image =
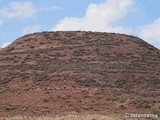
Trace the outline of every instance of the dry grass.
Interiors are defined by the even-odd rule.
[[[132,120],[134,119],[124,118],[116,116],[100,115],[95,114],[93,115],[63,115],[49,116],[33,117],[27,116],[23,116],[7,117],[0,117],[0,120]],[[133,120],[137,120],[139,119],[135,119]]]

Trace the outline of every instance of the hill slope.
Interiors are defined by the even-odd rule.
[[[104,114],[113,113],[134,112],[151,112],[151,110],[159,111],[160,107],[160,51],[142,40],[136,37],[120,34],[92,32],[44,32],[24,36],[16,40],[10,45],[0,51],[0,115],[24,115],[57,114],[69,112],[88,113],[100,113]]]

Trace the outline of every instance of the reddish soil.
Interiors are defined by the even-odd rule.
[[[109,33],[91,32],[80,32],[48,32],[36,33],[24,36],[16,40],[9,46],[0,50],[0,116],[11,115],[34,115],[59,114],[69,112],[86,113],[99,113],[106,114],[110,113],[149,112],[160,112],[160,50],[159,50],[140,39],[129,35]]]

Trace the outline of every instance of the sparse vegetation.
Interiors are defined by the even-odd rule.
[[[137,98],[135,99],[130,102],[131,105],[137,108],[151,108],[151,106],[148,101],[144,100],[141,98]]]
[[[76,120],[80,119],[91,120],[101,120],[101,117],[89,117],[83,116],[83,113],[112,113],[116,111],[118,113],[129,110],[138,112],[144,110],[149,112],[157,106],[157,110],[160,106],[159,96],[160,94],[159,87],[160,89],[160,52],[152,46],[136,37],[126,35],[110,33],[92,32],[82,32],[78,31],[62,32],[59,31],[55,32],[46,32],[30,34],[22,37],[18,39],[6,48],[0,50],[0,114],[15,115],[13,114],[40,115],[43,113],[49,117],[25,117],[18,116],[14,119],[43,119]],[[53,113],[65,113],[66,111],[82,114],[82,118],[73,114],[73,119],[66,116],[50,116]],[[103,118],[106,120],[109,118]]]
[[[126,119],[124,118],[119,116],[101,115],[96,114],[92,115],[87,114],[85,115],[81,114],[83,115],[78,114],[76,115],[72,114],[74,115],[70,114],[72,115],[59,115],[51,116],[53,115],[47,116],[41,116],[35,117],[27,116],[23,116],[7,117],[0,117],[0,120],[132,120],[128,118]],[[139,119],[135,119],[133,120],[137,120]]]
[[[43,98],[43,102],[47,103],[49,100],[45,98],[44,100]]]

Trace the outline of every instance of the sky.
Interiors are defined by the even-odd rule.
[[[159,4],[160,6],[160,0],[0,0],[0,47],[4,48],[5,47],[16,39],[22,36],[30,33],[46,31],[80,31],[90,31],[107,32],[111,32],[127,34],[137,36],[156,47],[160,49],[160,9]]]

